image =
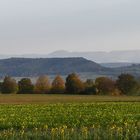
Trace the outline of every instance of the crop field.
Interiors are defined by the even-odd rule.
[[[128,139],[136,140],[140,139],[140,102],[100,102],[91,102],[87,103],[81,102],[61,103],[33,104],[0,104],[0,139],[8,139],[17,140],[21,139],[26,140],[30,139],[43,140],[43,139],[48,140],[104,140],[102,139],[109,140],[130,140]]]

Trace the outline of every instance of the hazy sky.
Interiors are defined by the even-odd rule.
[[[57,50],[82,51],[101,51],[119,50],[136,49],[140,49],[140,0],[0,0],[0,54],[14,54],[37,53],[48,53]]]

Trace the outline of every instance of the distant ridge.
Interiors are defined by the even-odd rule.
[[[47,57],[75,57],[83,57],[90,60],[94,61],[98,63],[140,63],[140,50],[133,50],[119,51],[115,51],[107,52],[103,51],[93,52],[70,52],[62,50],[63,51],[58,51],[48,54]]]
[[[134,75],[135,76],[140,77],[140,64],[135,64],[123,66],[119,64],[116,64],[122,67],[118,67],[112,66],[114,67],[108,66],[110,67],[103,67],[106,66],[107,66],[107,64],[105,64],[102,66],[99,64],[81,57],[72,57],[70,58],[14,58],[4,59],[0,60],[0,77],[2,77],[6,75],[8,75],[16,77],[27,77],[31,76],[32,77],[46,74],[51,75],[58,75],[56,74],[66,75],[73,72],[81,74],[81,75],[85,74],[95,75],[104,75],[108,76],[115,77],[122,73],[129,73]],[[115,65],[113,64],[112,64],[108,63],[108,65]]]
[[[76,57],[74,58],[13,58],[0,60],[0,76],[8,75],[13,76],[36,76],[46,74],[66,74],[74,72],[78,73],[87,72],[100,73],[108,70],[110,68],[107,68],[103,67],[96,63],[89,60],[85,59],[81,57]]]

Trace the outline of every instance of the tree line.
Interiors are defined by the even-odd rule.
[[[100,95],[140,95],[140,83],[136,80],[134,76],[129,74],[120,74],[116,80],[114,80],[108,77],[99,77],[94,80],[90,79],[85,80],[87,81],[82,81],[79,76],[75,73],[72,73],[67,76],[65,81],[60,75],[56,76],[52,82],[51,83],[47,75],[39,76],[35,83],[36,84],[33,84],[30,78],[23,78],[19,81],[18,82],[13,78],[9,76],[5,76],[4,80],[0,84],[0,92],[4,94],[12,93],[21,94],[71,94]]]

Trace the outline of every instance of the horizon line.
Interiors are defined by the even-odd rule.
[[[75,53],[92,53],[96,52],[94,53],[102,52],[106,53],[117,52],[121,52],[119,51],[124,52],[126,51],[129,52],[127,51],[131,52],[136,51],[140,51],[140,49],[127,49],[129,50],[125,49],[123,50],[115,50],[107,51],[103,50],[91,51],[77,51],[63,50],[56,50],[46,53],[25,53],[21,54],[17,53],[19,54],[15,53],[16,54],[12,53],[13,54],[7,53],[0,53],[1,57],[3,54],[3,56],[10,55],[14,55],[18,56],[25,55],[47,55],[58,52],[62,52]]]

